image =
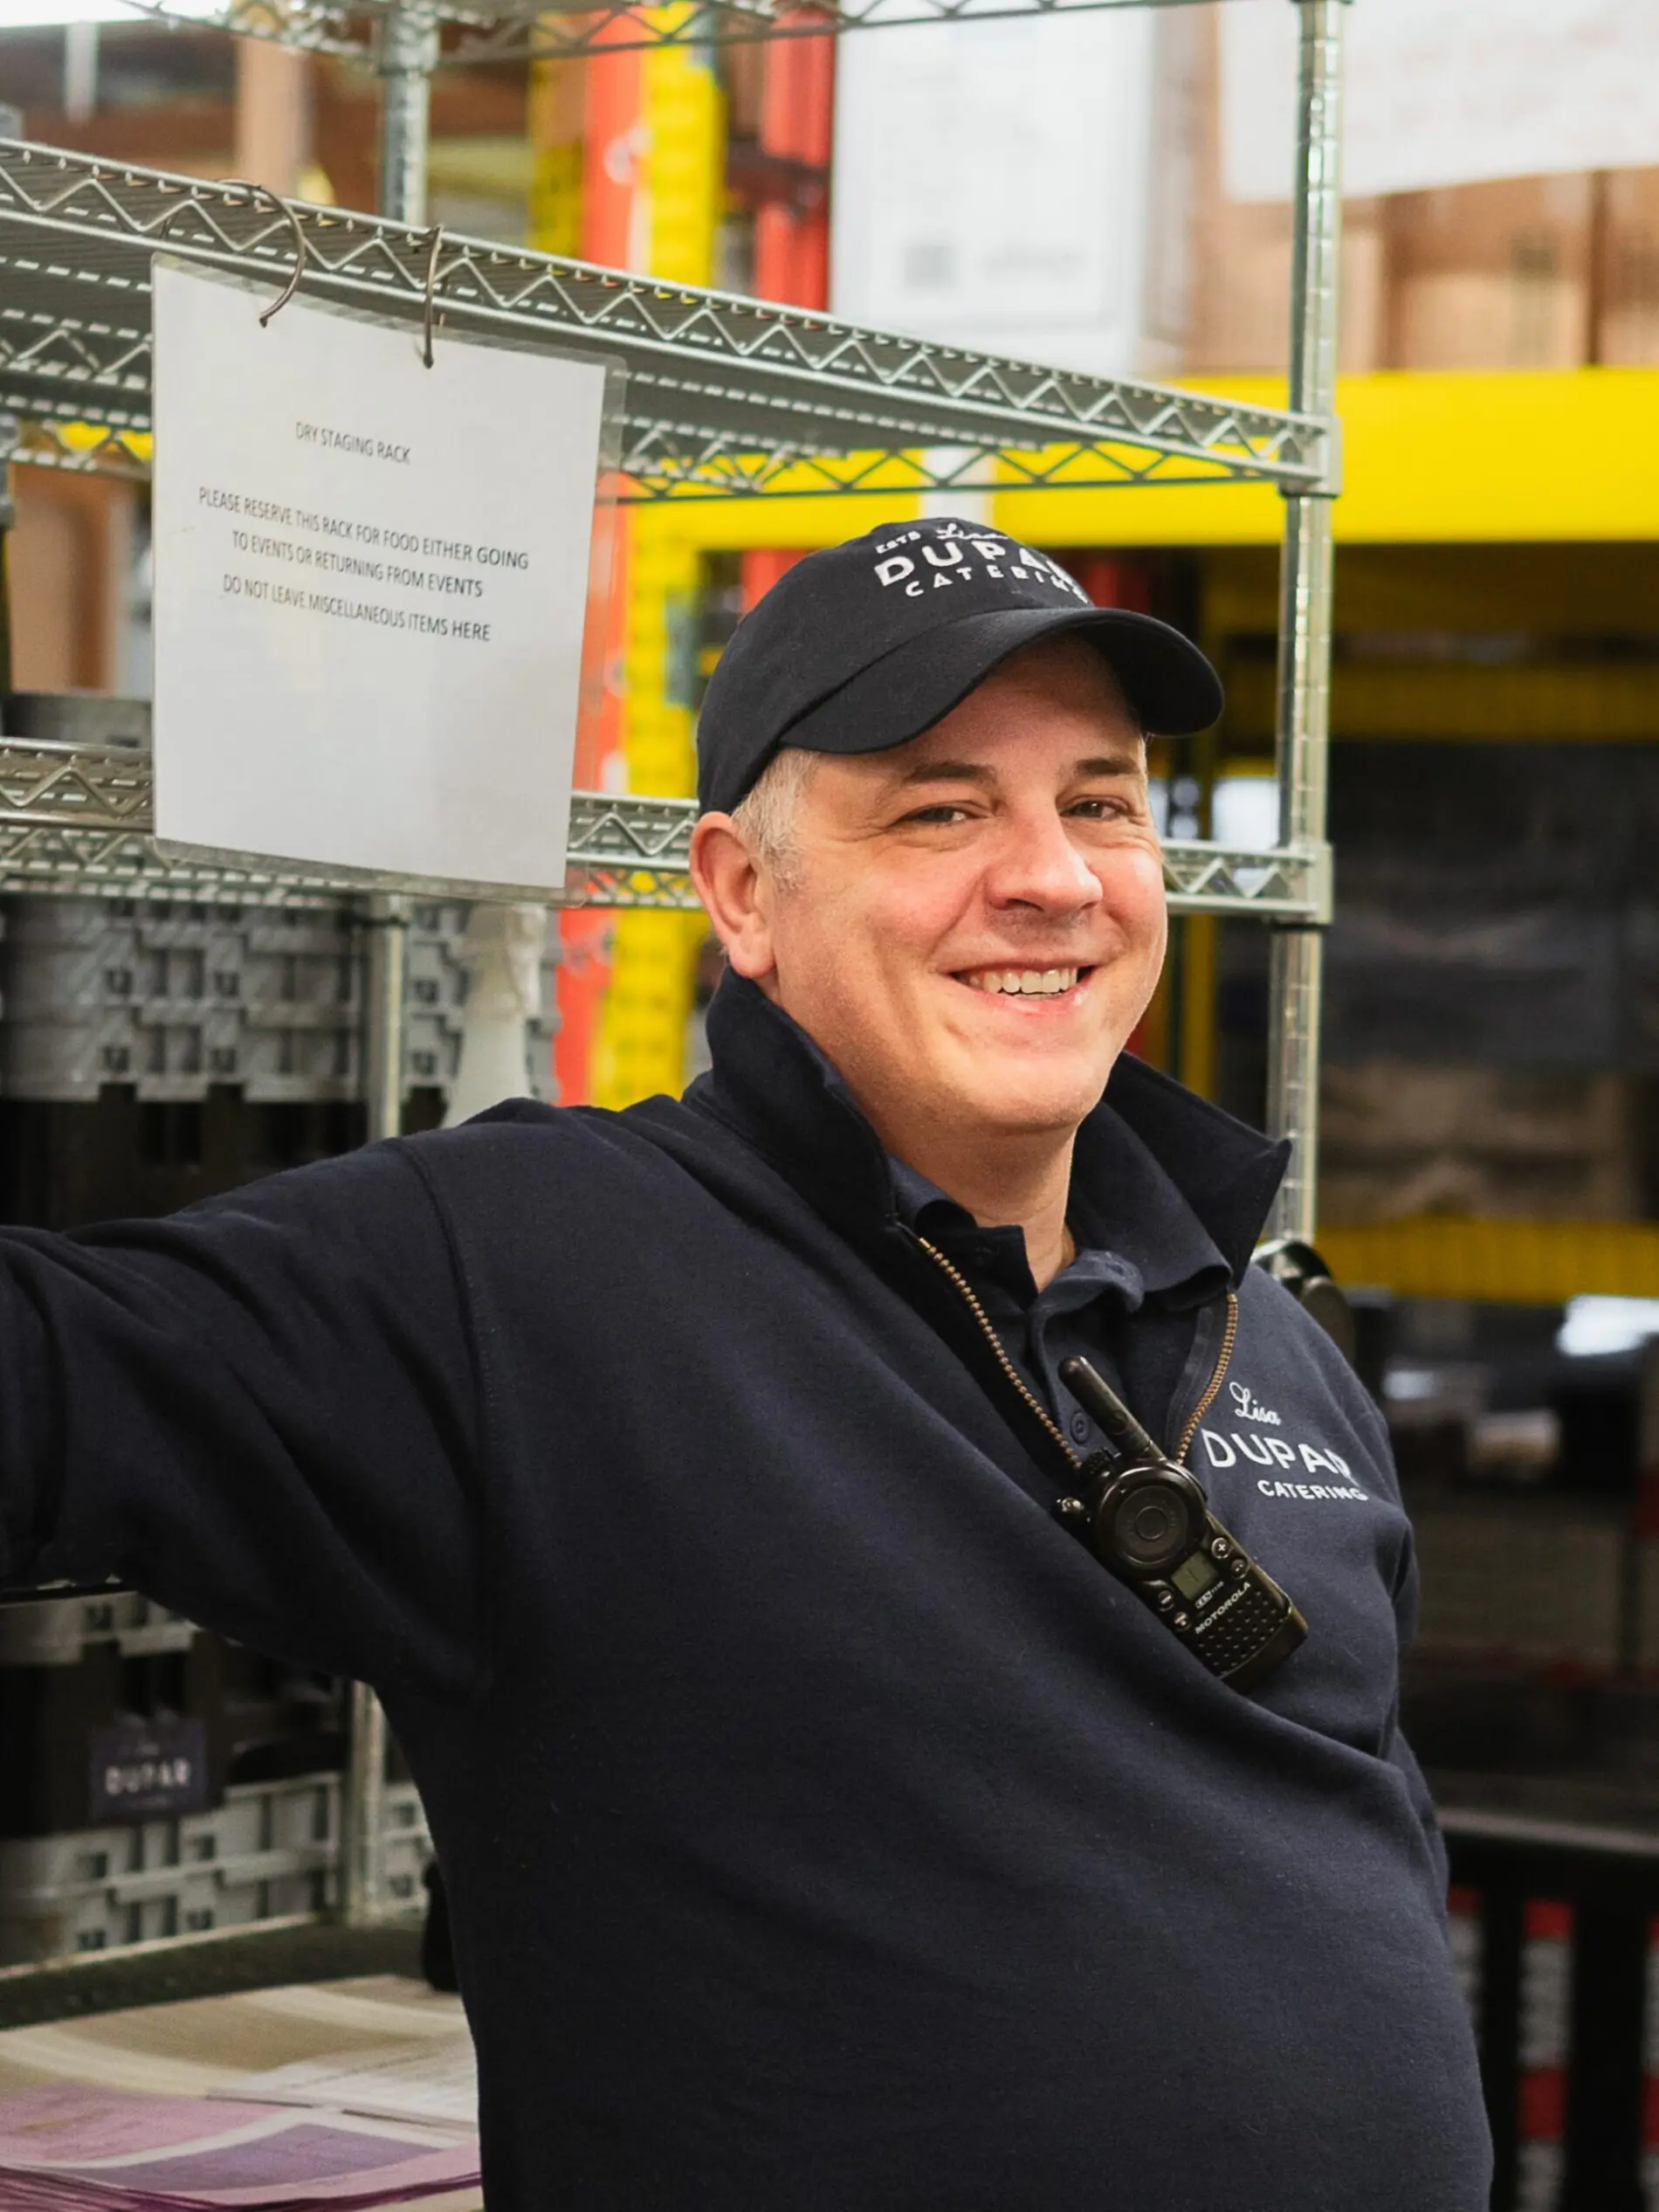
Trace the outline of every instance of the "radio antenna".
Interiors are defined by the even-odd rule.
[[[1069,1358],[1059,1364],[1059,1376],[1103,1430],[1116,1457],[1132,1457],[1155,1464],[1167,1463],[1168,1457],[1091,1363],[1081,1356]]]

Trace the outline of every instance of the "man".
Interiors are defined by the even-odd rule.
[[[1470,2043],[1443,1938],[1444,1866],[1421,1779],[1396,1726],[1398,1657],[1413,1611],[1411,1546],[1378,1416],[1327,1340],[1250,1260],[1283,1152],[1120,1053],[1158,976],[1166,925],[1141,730],[1202,727],[1221,704],[1208,665],[1162,624],[1090,605],[1062,570],[995,533],[940,520],[888,527],[797,565],[737,631],[705,707],[694,872],[731,965],[711,1012],[712,1077],[618,1115],[514,1104],[455,1132],[369,1148],[154,1223],[0,1239],[0,1484],[10,1573],[113,1571],[247,1642],[375,1684],[421,1785],[450,1889],[460,1975],[478,2049],[490,2212],[1477,2212],[1488,2160]],[[1217,1678],[1054,1514],[1098,1436],[1057,1370],[1079,1351],[1112,1379],[1308,1618],[1306,1643],[1248,1696]]]

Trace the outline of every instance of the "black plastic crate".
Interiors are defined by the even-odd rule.
[[[217,1809],[233,1783],[266,1783],[340,1768],[344,1754],[339,1685],[289,1669],[200,1630],[184,1650],[129,1653],[114,1641],[90,1643],[72,1664],[0,1665],[0,1838],[33,1837]]]

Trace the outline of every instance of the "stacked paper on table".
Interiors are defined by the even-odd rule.
[[[477,2137],[416,2124],[226,2100],[148,2096],[65,2084],[0,2098],[0,2202],[10,2212],[342,2212],[399,2203],[478,2184],[479,2167]]]
[[[327,2054],[242,2078],[233,2088],[214,2092],[215,2097],[332,2109],[350,2113],[478,2128],[478,2096],[476,2056],[471,2035],[464,2025],[453,2032],[399,2042],[372,2050]]]

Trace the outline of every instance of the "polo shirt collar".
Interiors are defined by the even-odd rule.
[[[1092,1288],[1133,1313],[1147,1299],[1176,1308],[1201,1303],[1228,1287],[1232,1278],[1227,1259],[1164,1168],[1113,1108],[1103,1101],[1079,1131],[1066,1216],[1077,1250],[1064,1275],[1086,1278]],[[889,1161],[898,1216],[920,1232],[961,1239],[984,1236],[968,1212],[908,1163],[896,1158]],[[1020,1239],[1023,1296],[1035,1296]]]

